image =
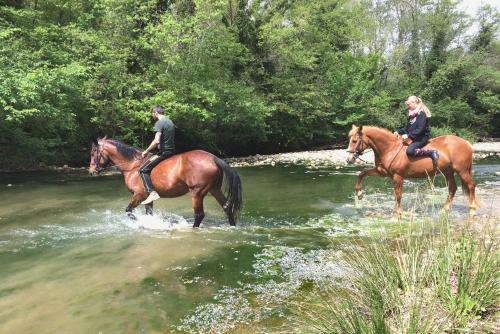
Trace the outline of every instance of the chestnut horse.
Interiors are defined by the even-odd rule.
[[[349,141],[347,162],[352,163],[369,147],[373,150],[375,158],[375,167],[361,172],[358,177],[355,187],[356,195],[359,200],[362,196],[362,181],[365,176],[383,176],[392,178],[394,185],[396,200],[396,214],[401,215],[401,202],[403,179],[408,178],[423,178],[435,175],[439,170],[445,177],[448,187],[448,197],[444,208],[445,212],[449,210],[457,188],[454,177],[455,172],[460,177],[464,193],[469,199],[469,214],[474,215],[477,205],[475,194],[475,186],[472,176],[472,165],[473,151],[469,142],[459,137],[452,135],[439,136],[430,140],[426,147],[430,149],[436,149],[439,153],[439,159],[437,168],[433,168],[432,159],[428,157],[407,157],[406,148],[400,135],[396,135],[385,129],[371,126],[353,126],[349,133],[350,141]]]
[[[207,152],[200,150],[195,150],[175,155],[163,161],[154,168],[151,173],[152,182],[154,188],[162,198],[171,198],[181,196],[190,192],[194,211],[194,227],[199,227],[204,217],[203,201],[205,196],[210,192],[225,211],[231,226],[235,226],[237,215],[241,208],[242,202],[242,189],[240,177],[237,172],[221,159]],[[127,188],[133,194],[126,211],[131,218],[135,218],[132,212],[148,195],[138,172],[139,167],[146,158],[141,157],[141,150],[118,141],[104,138],[97,140],[97,145],[92,143],[89,171],[91,175],[97,174],[109,165],[116,166],[122,173]],[[147,214],[152,214],[153,203],[145,205]],[[221,189],[224,178],[226,182],[227,198]]]

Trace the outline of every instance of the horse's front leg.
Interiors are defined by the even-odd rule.
[[[365,176],[383,176],[377,167],[374,168],[362,171],[358,174],[358,177],[355,186],[355,193],[357,197],[358,200],[361,200],[363,196],[362,187],[362,182]]]
[[[150,203],[145,205],[146,215],[153,215],[153,202]]]
[[[125,210],[127,214],[130,218],[135,220],[137,218],[136,217],[133,213],[133,211],[143,200],[147,198],[147,193],[143,192],[133,193],[131,200]],[[146,206],[146,212],[148,212],[148,208]],[[152,209],[152,204],[151,206],[151,211]]]
[[[396,215],[401,216],[401,204],[402,192],[403,182],[404,180],[402,176],[396,174],[391,178],[393,178],[395,195],[396,199],[396,204],[395,211]]]

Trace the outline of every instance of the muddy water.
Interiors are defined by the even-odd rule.
[[[206,199],[207,217],[199,230],[190,228],[193,221],[189,197],[157,201],[153,217],[140,214],[138,221],[130,221],[123,213],[129,197],[120,176],[90,178],[84,174],[41,173],[0,175],[0,333],[116,333],[228,332],[247,333],[265,331],[286,324],[287,311],[286,304],[305,283],[345,275],[346,268],[336,264],[321,265],[325,248],[347,246],[352,235],[363,235],[376,228],[385,228],[396,225],[390,214],[393,206],[392,185],[387,179],[368,178],[365,183],[366,198],[356,205],[352,195],[357,168],[322,168],[314,170],[292,166],[239,168],[244,187],[245,205],[237,228],[229,228],[222,211],[211,196]],[[483,204],[480,214],[498,213],[498,198],[500,163],[494,161],[475,166],[475,177]],[[432,193],[426,181],[406,182],[403,206],[409,211],[424,197],[432,203],[416,209],[426,214],[439,210],[446,195],[443,180],[437,179]],[[468,210],[460,191],[452,214],[459,220]],[[378,215],[385,217],[382,221],[370,218]]]

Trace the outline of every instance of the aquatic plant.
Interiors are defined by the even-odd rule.
[[[301,333],[434,333],[467,331],[491,325],[489,319],[498,307],[500,290],[498,245],[495,238],[471,232],[468,225],[459,228],[459,233],[453,231],[454,227],[445,216],[438,219],[428,219],[426,224],[412,224],[406,233],[394,239],[358,239],[354,247],[344,251],[344,262],[353,268],[352,276],[343,279],[344,285],[333,285],[325,289],[307,294],[297,306],[294,319],[299,326],[295,331]]]

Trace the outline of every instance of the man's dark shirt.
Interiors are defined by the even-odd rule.
[[[160,142],[158,146],[159,153],[162,154],[166,153],[169,154],[174,154],[175,150],[174,135],[175,137],[175,130],[173,122],[167,117],[163,117],[155,123],[154,128],[155,132],[161,132]]]

